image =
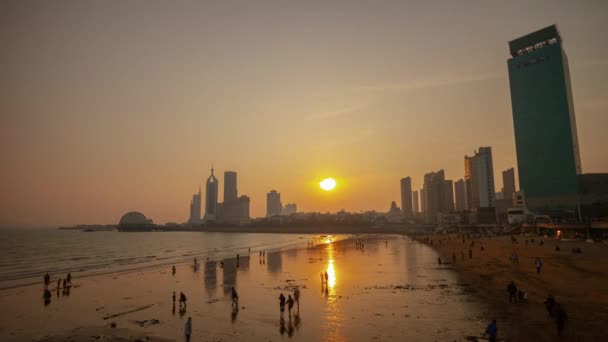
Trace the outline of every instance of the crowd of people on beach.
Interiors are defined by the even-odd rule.
[[[69,296],[72,285],[72,278],[71,273],[68,272],[65,278],[58,278],[56,284],[56,294],[58,298],[60,294],[60,290],[62,290],[61,293],[65,296]],[[44,289],[43,294],[43,298],[45,306],[50,304],[51,302],[52,295],[49,287],[51,283],[51,275],[47,272],[43,277]]]

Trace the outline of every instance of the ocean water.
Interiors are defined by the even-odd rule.
[[[306,247],[307,242],[321,242],[327,237],[318,235],[296,234],[230,233],[187,232],[149,232],[123,233],[114,231],[88,232],[65,230],[52,230],[10,229],[0,231],[0,289],[42,282],[42,278],[45,273],[63,276],[69,272],[78,277],[160,266],[192,261],[195,257],[202,262],[208,258],[214,260],[241,255],[246,255],[251,247],[251,253],[257,253],[262,250],[269,252],[284,249]],[[348,237],[342,235],[330,237],[335,241]]]

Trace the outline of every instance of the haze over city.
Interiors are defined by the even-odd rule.
[[[552,24],[558,24],[568,53],[583,172],[590,173],[608,170],[607,138],[608,44],[604,34],[608,3],[601,1],[567,2],[540,1],[474,2],[464,7],[458,2],[351,2],[347,4],[263,2],[222,3],[146,1],[123,2],[3,1],[0,5],[0,40],[2,44],[0,92],[0,226],[49,226],[82,223],[115,223],[127,211],[138,210],[156,222],[183,222],[188,216],[188,202],[214,166],[219,177],[226,169],[239,172],[238,192],[251,197],[251,217],[265,215],[267,191],[277,188],[285,202],[295,202],[302,211],[387,210],[392,200],[399,200],[399,179],[410,175],[414,191],[421,188],[424,173],[444,168],[447,179],[462,179],[464,159],[481,146],[492,146],[494,174],[511,167],[517,168],[507,66],[509,40]],[[339,185],[331,193],[320,191],[317,183],[325,177],[335,177]]]

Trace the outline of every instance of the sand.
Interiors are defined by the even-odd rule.
[[[201,261],[199,269],[195,271],[191,264],[178,265],[175,276],[167,267],[74,279],[69,294],[50,286],[52,300],[45,306],[42,298],[43,284],[0,291],[0,341],[103,341],[116,340],[183,341],[184,321],[191,315],[193,322],[193,341],[277,341],[289,339],[307,341],[464,341],[469,336],[480,336],[491,313],[472,287],[464,283],[448,265],[437,266],[437,254],[432,248],[401,235],[365,235],[348,240],[324,243],[308,249],[304,240],[302,248],[269,253],[261,259],[255,250],[249,255],[244,249],[237,268],[235,259]],[[290,294],[295,287],[301,288],[301,306],[280,318],[278,298],[279,293]],[[187,309],[183,312],[172,304],[171,293],[183,291],[188,297]],[[231,308],[230,286],[235,286],[240,296],[238,313]],[[322,288],[319,275],[327,270],[329,274],[329,286]],[[361,239],[366,248],[358,248],[355,243]]]
[[[428,236],[428,245],[433,240],[432,247],[439,252],[443,261],[452,262],[452,253],[457,253],[455,268],[464,283],[468,283],[475,289],[482,300],[490,306],[493,315],[497,316],[499,323],[499,337],[512,341],[583,341],[604,340],[608,328],[608,246],[604,243],[589,243],[581,241],[560,241],[550,238],[540,238],[536,236],[516,236],[518,243],[513,245],[509,236],[464,241],[456,236]],[[558,303],[564,307],[568,315],[564,336],[558,338],[555,321],[550,318],[543,303],[549,294],[553,295]],[[512,279],[519,288],[527,290],[529,296],[528,303],[509,304],[506,286]],[[538,256],[542,263],[541,273],[537,274],[534,262]],[[515,251],[519,257],[519,264],[514,264],[508,258]],[[468,252],[471,241],[476,241],[473,250],[473,258],[469,259]],[[582,248],[583,254],[572,254],[572,248]],[[465,252],[465,260],[461,260],[461,252]],[[426,237],[421,236],[417,238],[423,241]],[[556,245],[560,247],[560,251],[555,250]],[[544,243],[541,247],[539,243],[541,239]],[[531,243],[530,239],[535,239],[535,243]],[[527,247],[524,240],[529,240]],[[485,251],[480,251],[483,244]]]

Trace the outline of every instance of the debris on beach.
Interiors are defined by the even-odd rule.
[[[151,319],[149,320],[136,320],[135,323],[141,327],[149,326],[154,325],[160,324],[160,321],[157,319]]]

